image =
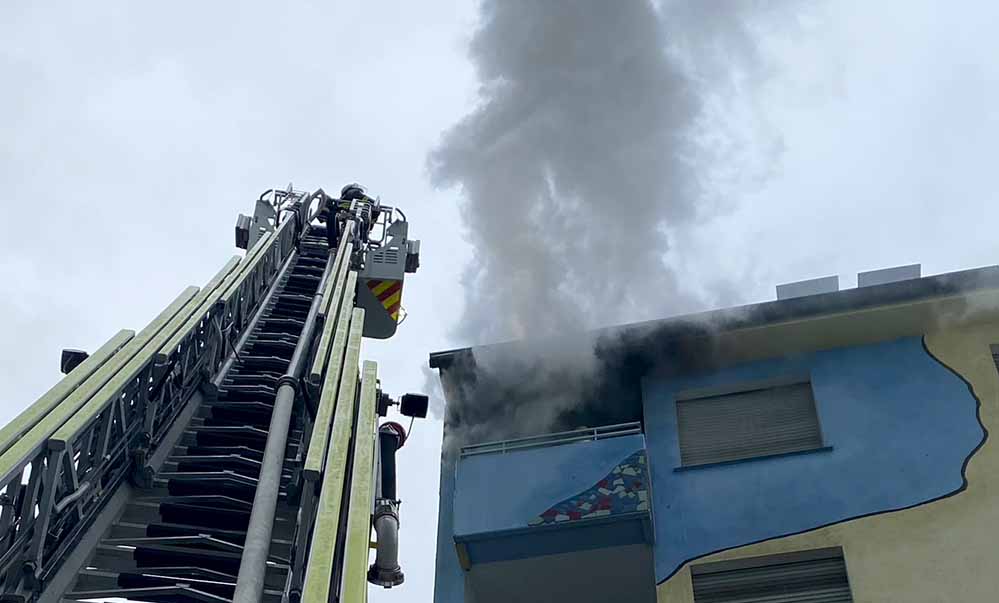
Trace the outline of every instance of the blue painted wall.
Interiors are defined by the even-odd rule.
[[[453,536],[453,528],[455,460],[446,450],[442,457],[440,489],[435,579],[434,590],[434,603],[465,603],[465,574],[458,561]]]
[[[514,529],[530,529],[527,523],[551,506],[592,486],[625,458],[644,447],[644,437],[640,434],[590,442],[581,442],[510,453],[472,456],[458,462],[448,456],[442,459],[434,603],[465,603],[465,573],[460,567],[454,545],[456,533],[459,537],[484,532],[498,533]],[[519,541],[514,545],[523,548],[525,542]]]
[[[657,583],[666,579],[688,560],[717,551],[815,528],[855,517],[908,507],[948,494],[962,487],[962,464],[984,435],[976,416],[976,402],[964,383],[925,351],[919,338],[907,338],[881,344],[825,351],[795,358],[747,364],[710,375],[668,379],[647,377],[642,387],[656,532],[655,552]],[[810,373],[825,444],[833,450],[675,471],[680,466],[674,395],[685,390]]]
[[[641,434],[594,441],[587,441],[499,454],[485,454],[466,457],[458,462],[456,485],[454,489],[454,515],[453,534],[460,537],[479,533],[526,529],[530,521],[556,503],[586,490],[605,477],[617,464],[644,447],[644,438]]]

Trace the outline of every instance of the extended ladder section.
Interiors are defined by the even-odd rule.
[[[335,249],[328,249],[326,231],[304,207],[312,197],[291,194],[270,231],[262,232],[242,259],[234,258],[202,288],[187,288],[140,333],[122,330],[0,432],[0,601],[62,603],[112,598],[149,602],[366,601],[368,561],[378,483],[377,415],[384,414],[387,397],[380,393],[375,363],[359,361],[366,312],[355,305],[364,242],[347,230]]]

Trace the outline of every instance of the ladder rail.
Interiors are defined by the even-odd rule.
[[[136,466],[139,480],[147,456],[166,432],[196,389],[224,363],[233,344],[230,337],[238,337],[295,243],[294,219],[287,219],[247,262],[234,258],[202,289],[188,288],[137,337],[126,331],[113,338],[115,354],[99,349],[90,374],[55,405],[51,399],[36,407],[11,433],[23,433],[0,457],[0,488],[7,497],[0,518],[4,538],[0,539],[0,577],[4,594],[37,593],[109,497]]]
[[[132,365],[159,333],[170,326],[178,313],[194,298],[195,288],[188,288],[144,329],[127,343],[99,369],[56,408],[39,421],[25,436],[0,456],[0,484],[17,505],[8,515],[9,524],[5,525],[4,553],[0,559],[0,568],[4,573],[5,590],[21,588],[21,578],[26,579],[26,588],[33,589],[45,562],[45,548],[52,512],[60,497],[74,493],[81,486],[77,481],[77,470],[80,464],[70,453],[70,462],[65,462],[65,449],[51,450],[52,437],[60,427],[105,390],[119,372]],[[26,573],[14,565],[23,562]],[[29,481],[23,483],[26,474]]]
[[[352,312],[350,331],[343,371],[339,383],[331,383],[329,378],[323,387],[337,388],[336,406],[324,470],[322,477],[314,526],[299,526],[312,531],[305,571],[302,600],[310,602],[326,602],[336,593],[337,585],[333,584],[336,572],[335,557],[341,536],[340,528],[345,482],[349,477],[347,473],[350,442],[356,424],[355,403],[358,386],[358,365],[365,310],[356,307]]]
[[[23,437],[50,413],[63,403],[69,395],[83,384],[131,340],[135,333],[128,330],[121,330],[44,394],[34,403],[22,412],[12,421],[0,429],[0,454],[5,452]]]
[[[278,386],[273,408],[244,546],[242,552],[233,603],[258,603],[263,596],[265,575],[272,542],[272,533],[283,470],[293,409],[297,397],[300,378],[304,370],[317,323],[326,282],[332,280],[334,271],[341,269],[332,256],[327,261],[289,364],[283,376],[277,380]]]
[[[367,600],[367,575],[372,523],[372,513],[375,497],[376,434],[377,422],[376,402],[378,382],[377,363],[365,360],[362,370],[357,422],[350,482],[350,496],[348,505],[343,563],[343,601],[362,603]]]

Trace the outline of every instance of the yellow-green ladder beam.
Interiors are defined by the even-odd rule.
[[[303,474],[308,481],[317,481],[323,470],[332,422],[334,410],[338,404],[337,391],[331,388],[323,388],[320,394],[320,398],[307,451]],[[342,298],[335,322],[335,331],[327,370],[327,383],[339,384],[344,364],[344,356],[348,348],[348,334],[352,325],[352,314],[354,302],[354,288],[357,276],[357,272],[351,271],[347,278],[346,287],[342,289]],[[328,324],[332,326],[332,319]]]
[[[134,332],[122,329],[36,401],[0,430],[0,454],[5,452],[66,399],[72,393],[84,383],[132,339]]]
[[[29,460],[38,447],[55,433],[84,406],[115,377],[160,333],[166,328],[171,321],[190,301],[198,288],[191,287],[186,290],[145,328],[130,340],[79,387],[63,400],[61,404],[50,412],[0,456],[0,475],[5,482],[9,473],[16,470]],[[107,400],[100,400],[101,404]]]
[[[234,284],[241,282],[247,272],[247,267],[255,261],[271,239],[264,236],[241,263],[238,256],[234,256],[223,271],[223,280],[199,299],[198,304],[181,328],[177,330],[169,340],[163,343],[156,353],[155,361],[159,364],[166,363],[173,352],[177,350],[186,336],[192,332],[209,312],[218,300],[228,293]]]
[[[339,526],[350,441],[355,422],[354,403],[356,397],[358,377],[358,365],[365,310],[356,307],[352,312],[346,354],[339,384],[334,383],[329,378],[324,382],[323,391],[337,387],[335,414],[323,473],[316,517],[312,530],[312,537],[306,569],[302,600],[310,602],[327,602],[335,587],[332,583],[336,545],[339,537]]]
[[[251,252],[247,256],[237,276],[229,285],[221,296],[222,301],[228,303],[238,290],[243,281],[252,274],[257,265],[273,250],[280,247],[285,231],[293,227],[295,220],[289,214],[276,230],[261,239]]]
[[[198,304],[214,297],[223,282],[231,276],[238,264],[238,258],[234,257],[199,291],[196,287],[189,287],[171,307],[178,304],[182,297],[184,301],[164,324],[146,340],[141,342],[142,346],[101,388],[95,395],[52,435],[51,444],[57,447],[71,440],[76,433],[97,417],[108,401],[131,382],[143,369],[148,363],[158,356],[157,351],[162,350],[168,341],[186,334],[188,324],[198,318]],[[141,339],[139,335],[132,342]]]
[[[223,277],[220,282],[212,281],[211,291],[207,285],[203,291],[204,296],[200,298],[194,311],[180,329],[157,350],[155,360],[157,364],[163,364],[169,361],[170,357],[180,346],[184,340],[198,325],[219,301],[228,304],[243,282],[252,275],[255,268],[280,242],[284,232],[294,221],[289,215],[275,231],[264,235],[247,253],[241,263],[238,256],[233,257],[221,274]]]
[[[346,527],[343,570],[343,601],[362,603],[367,600],[367,575],[371,529],[371,518],[374,501],[374,483],[377,380],[377,363],[366,360],[363,365],[351,477],[350,495]]]
[[[357,276],[355,271],[349,270],[349,259],[352,252],[353,244],[348,242],[340,245],[336,255],[333,278],[329,279],[321,303],[320,314],[325,320],[313,363],[307,379],[307,384],[313,396],[318,392],[326,372],[340,357],[336,355],[335,344],[336,329],[340,323],[339,310],[347,304],[345,300],[349,297],[349,306],[353,306]]]

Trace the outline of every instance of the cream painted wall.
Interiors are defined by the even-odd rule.
[[[800,534],[737,548],[704,557],[693,563],[698,563],[833,546],[843,546],[852,591],[855,603],[977,603],[999,600],[999,445],[994,441],[999,433],[999,378],[989,349],[990,343],[999,343],[999,322],[938,332],[926,336],[925,341],[931,353],[970,383],[981,404],[981,419],[990,436],[969,462],[966,474],[969,486],[957,495],[910,509],[854,520]],[[689,563],[657,589],[659,603],[693,603],[690,568]]]

